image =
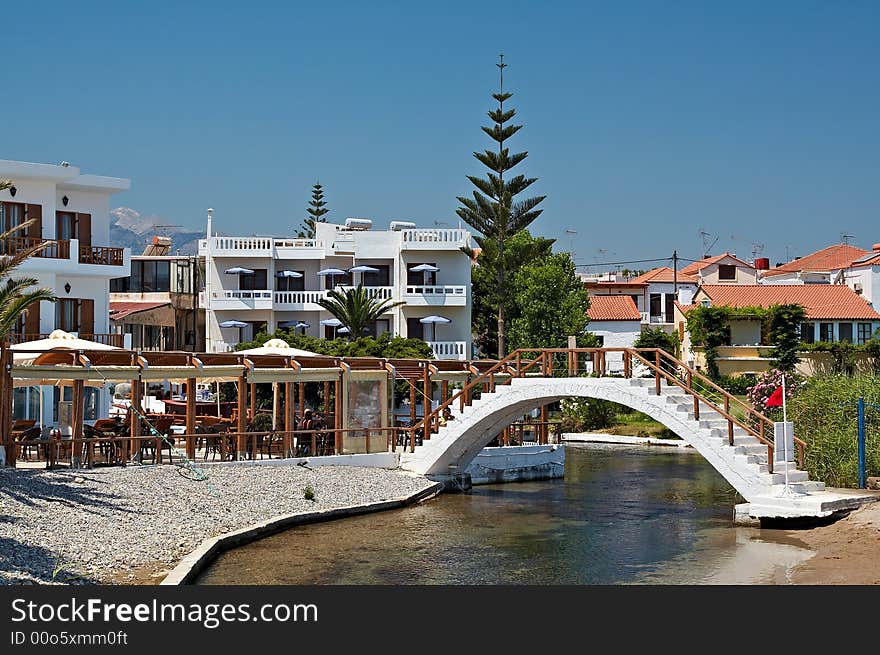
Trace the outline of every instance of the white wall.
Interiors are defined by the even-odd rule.
[[[607,348],[626,347],[632,347],[641,332],[641,321],[590,321],[586,329],[591,333],[603,337],[603,346]],[[623,353],[608,353],[606,357],[606,363],[609,373],[623,372]]]

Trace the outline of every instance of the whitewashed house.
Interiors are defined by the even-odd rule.
[[[642,330],[642,316],[636,307],[632,298],[626,295],[590,296],[590,306],[588,310],[588,316],[590,320],[587,330],[599,338],[601,347],[612,348],[621,348],[632,347]],[[614,374],[623,373],[623,353],[612,353],[606,355],[607,372]]]
[[[43,302],[23,316],[9,338],[14,343],[39,339],[58,329],[74,333],[83,338],[121,347],[127,345],[121,335],[111,334],[109,323],[109,287],[111,279],[128,276],[130,271],[130,250],[109,246],[109,203],[112,195],[130,188],[130,180],[82,173],[79,168],[65,163],[57,165],[0,160],[0,179],[12,180],[13,188],[0,192],[0,233],[31,219],[35,221],[25,232],[6,239],[0,245],[3,254],[10,254],[34,244],[43,243],[46,247],[19,268],[17,272],[37,279],[40,286],[51,289],[57,298],[56,302]],[[57,420],[57,403],[70,388],[45,388],[40,405],[40,387],[16,387],[14,399],[14,418],[38,418],[43,425]],[[109,410],[109,398],[104,390],[86,389],[85,419],[98,418]]]
[[[875,307],[880,306],[880,243],[873,245],[871,252],[851,262],[850,266],[842,272],[845,283]]]
[[[214,234],[209,213],[207,238],[199,242],[199,254],[205,258],[205,290],[202,305],[206,312],[206,350],[220,352],[232,349],[237,342],[250,340],[262,329],[271,334],[278,328],[296,328],[311,336],[333,338],[338,328],[321,323],[333,317],[317,303],[332,287],[362,284],[377,298],[405,302],[371,325],[371,335],[386,333],[428,341],[438,359],[469,359],[471,355],[471,260],[460,248],[470,245],[470,233],[463,229],[417,228],[414,223],[392,222],[386,230],[374,230],[368,219],[348,219],[345,224],[317,223],[315,239],[265,236],[219,236]],[[422,323],[433,315],[449,322]],[[367,266],[363,272],[349,272],[351,268]],[[327,274],[332,268],[342,273]]]

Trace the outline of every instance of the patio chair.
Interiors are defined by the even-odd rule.
[[[167,449],[169,452],[169,461],[173,463],[174,436],[170,430],[175,417],[163,415],[150,422],[151,427],[162,436],[158,452],[156,451],[155,442],[153,439],[142,440],[140,451],[142,461],[144,456],[152,456],[154,464],[161,463],[161,451]],[[152,430],[146,430],[143,435],[153,434]]]
[[[34,448],[38,459],[40,454],[41,446],[48,465],[48,453],[46,444],[32,443],[41,440],[42,428],[36,425],[22,431],[16,435],[15,439],[22,461],[29,461],[30,451]]]

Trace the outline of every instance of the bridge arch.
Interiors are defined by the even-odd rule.
[[[670,429],[692,446],[746,499],[766,492],[769,482],[756,465],[749,466],[735,460],[734,448],[725,445],[725,441],[711,435],[711,430],[686,412],[681,411],[677,398],[686,403],[692,399],[668,390],[658,396],[653,389],[653,380],[643,379],[578,377],[574,378],[525,378],[512,380],[509,385],[497,387],[494,393],[484,395],[412,453],[404,453],[401,457],[401,468],[430,476],[442,476],[450,472],[450,465],[463,471],[484,447],[508,424],[536,407],[566,398],[591,398],[612,401],[644,413]],[[707,407],[702,417],[710,413]]]

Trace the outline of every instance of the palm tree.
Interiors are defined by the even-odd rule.
[[[328,297],[319,299],[318,304],[329,311],[336,318],[349,330],[348,338],[353,339],[364,335],[369,329],[373,322],[383,314],[400,305],[405,304],[403,301],[379,300],[372,296],[360,283],[356,288],[346,288],[342,290],[334,289],[328,292]]]
[[[45,247],[46,243],[39,243],[0,257],[0,340],[5,340],[14,329],[21,315],[28,311],[30,306],[44,300],[54,302],[56,299],[51,289],[45,288],[34,288],[40,281],[30,277],[12,277],[16,268]],[[0,234],[0,245],[7,243],[9,238],[24,230],[35,221],[31,219]],[[0,179],[0,189],[11,186],[10,182]]]

